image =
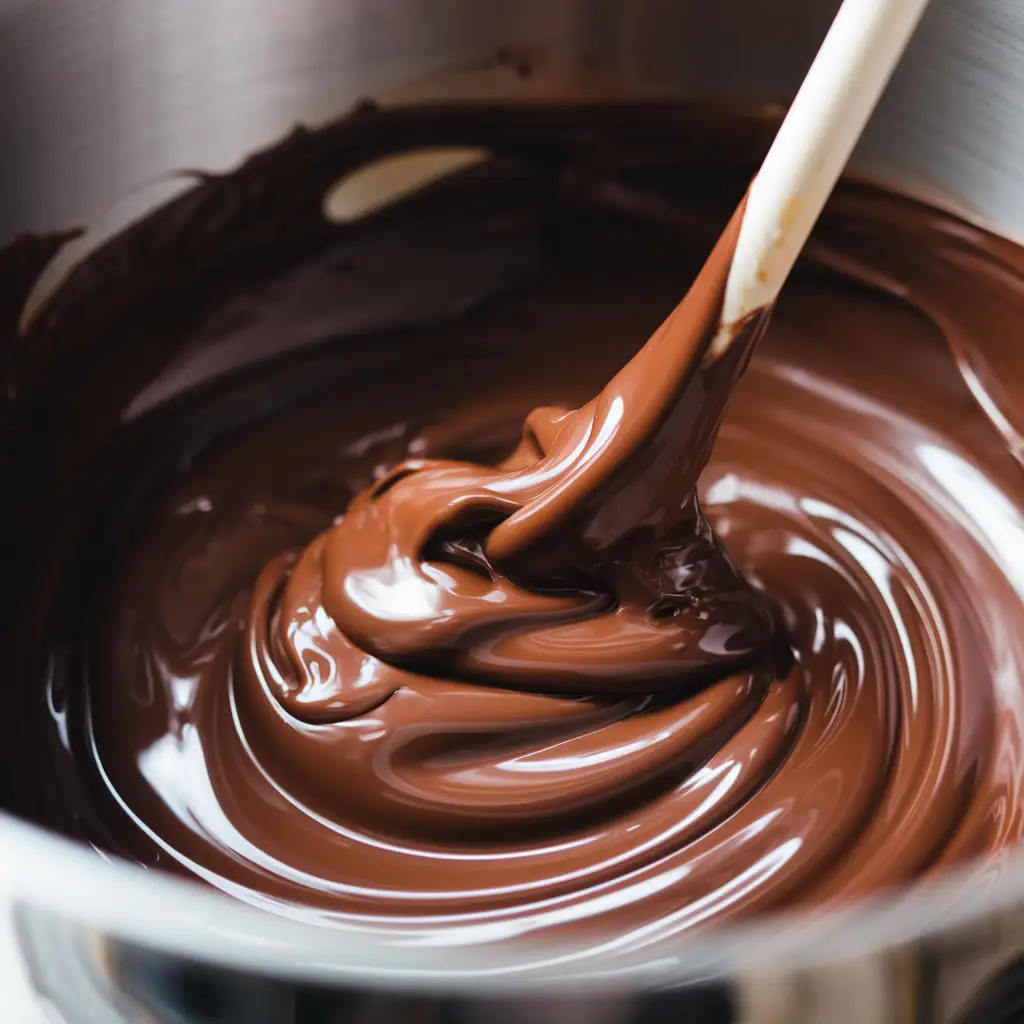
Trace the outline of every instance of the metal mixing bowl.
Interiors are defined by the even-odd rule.
[[[391,943],[376,935],[320,928],[250,908],[207,890],[99,858],[94,852],[0,813],[0,1008],[8,1021],[300,1022],[439,1021],[625,1022],[666,1020],[788,1022],[1011,1020],[1024,990],[1024,857],[985,889],[963,885],[954,874],[937,885],[815,916],[789,914],[659,947],[608,954],[598,946],[534,947],[513,958],[478,948],[457,951]],[[67,257],[73,259],[185,185],[167,174],[181,168],[226,169],[300,122],[320,124],[366,95],[413,103],[427,98],[668,94],[782,103],[792,95],[837,5],[831,0],[380,0],[0,0],[0,242],[17,232],[87,224],[92,231]],[[958,208],[1010,235],[1024,237],[1024,7],[1019,0],[935,0],[856,157],[857,171]]]

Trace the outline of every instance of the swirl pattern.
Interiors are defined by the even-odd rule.
[[[286,913],[442,932],[450,942],[491,941],[589,926],[624,943],[652,943],[692,927],[801,901],[847,899],[983,854],[989,868],[1020,839],[1024,822],[1024,603],[1022,481],[1010,449],[1013,417],[992,418],[979,396],[1002,408],[1001,339],[1024,325],[1019,252],[943,214],[865,187],[843,190],[741,384],[711,454],[726,392],[745,367],[746,351],[710,371],[699,358],[717,296],[708,291],[700,330],[649,344],[621,375],[612,374],[657,321],[703,246],[643,217],[590,209],[570,226],[622,240],[595,257],[572,249],[541,284],[503,296],[448,325],[380,338],[340,385],[216,442],[145,513],[120,562],[96,634],[88,700],[97,762],[118,807],[108,815],[120,847],[143,862],[178,866],[244,898]]]

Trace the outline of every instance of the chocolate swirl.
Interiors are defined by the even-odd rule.
[[[181,451],[177,475],[126,521],[87,653],[86,728],[105,843],[145,863],[176,868],[278,912],[396,927],[429,941],[482,942],[588,926],[614,943],[653,943],[690,927],[801,901],[849,898],[976,856],[991,871],[1023,832],[1024,588],[1016,551],[1024,535],[1024,487],[1014,445],[1024,260],[1018,248],[927,207],[862,186],[844,186],[738,387],[762,321],[721,362],[705,362],[735,222],[677,313],[651,333],[700,266],[724,217],[722,164],[695,164],[677,124],[618,147],[613,114],[548,111],[489,113],[488,130],[522,135],[521,161],[480,168],[369,223],[267,285],[242,318],[242,336],[301,317],[327,294],[333,307],[375,308],[387,323],[402,276],[419,275],[398,329],[278,365],[135,425],[138,452]],[[303,381],[302,398],[221,436],[226,410],[262,400],[289,381]],[[559,126],[586,145],[553,162],[536,147]],[[239,316],[205,310],[198,337],[238,330]]]
[[[772,632],[767,614],[727,556],[700,509],[695,489],[732,387],[762,330],[762,320],[751,324],[724,359],[706,361],[737,228],[738,213],[687,298],[649,342],[596,398],[576,411],[544,407],[529,414],[520,443],[497,467],[450,460],[405,459],[352,501],[345,513],[298,556],[277,557],[257,580],[245,632],[240,684],[247,694],[240,713],[260,716],[261,750],[293,750],[292,782],[370,827],[420,839],[441,833],[514,840],[523,828],[547,830],[563,819],[620,805],[669,773],[707,762],[719,735],[741,726],[765,694]],[[533,856],[512,889],[534,899],[566,894],[565,878],[553,877],[545,856],[525,846]],[[619,839],[594,835],[570,874],[602,880]],[[357,723],[338,733],[326,758],[319,744],[305,751],[298,724]],[[715,788],[710,775],[674,800],[691,817]],[[259,702],[277,699],[289,718],[259,713]],[[712,688],[683,707],[678,701],[704,684]],[[562,851],[555,858],[562,874],[573,860]]]
[[[257,652],[255,670],[291,713],[311,720],[340,719],[366,712],[417,681],[414,671],[544,693],[627,696],[691,687],[760,661],[771,639],[768,618],[731,563],[701,512],[695,488],[736,378],[761,332],[762,322],[752,323],[724,359],[705,361],[705,351],[715,327],[736,227],[732,224],[689,295],[652,339],[595,399],[576,411],[547,407],[531,411],[517,449],[496,468],[455,461],[405,459],[352,501],[346,513],[289,568],[279,559],[260,582],[248,629],[248,651]]]

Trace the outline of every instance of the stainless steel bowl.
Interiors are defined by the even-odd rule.
[[[536,946],[513,958],[480,948],[451,951],[391,942],[372,933],[321,928],[264,913],[204,889],[102,859],[92,851],[0,814],[0,1008],[11,1022],[254,1022],[445,1021],[620,1022],[689,1019],[713,1022],[1000,1021],[1024,999],[1024,857],[984,889],[963,884],[954,874],[937,885],[816,916],[790,914],[696,936],[663,948],[604,953],[599,946]],[[369,0],[0,0],[0,242],[17,232],[87,225],[91,231],[66,257],[71,260],[185,185],[168,173],[182,168],[225,169],[300,122],[323,123],[366,95],[409,104],[431,98],[668,94],[782,103],[792,95],[835,9],[831,0]],[[856,171],[948,204],[1013,236],[1024,237],[1024,9],[1019,0],[935,0],[856,157]],[[523,80],[509,57],[528,59],[536,73]]]

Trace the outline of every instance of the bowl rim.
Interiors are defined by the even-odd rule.
[[[708,926],[658,941],[623,946],[619,938],[581,933],[570,941],[499,936],[492,943],[453,943],[445,931],[415,933],[390,927],[303,919],[303,910],[282,904],[277,911],[256,906],[198,882],[143,868],[0,812],[0,896],[6,896],[15,916],[39,914],[94,940],[134,943],[157,952],[215,966],[310,982],[346,983],[383,989],[487,994],[537,992],[636,992],[727,979],[742,974],[774,975],[831,966],[943,938],[980,921],[1011,912],[1024,901],[1024,854],[1011,855],[1002,864],[967,862],[903,888],[874,893],[849,904],[821,909],[785,909],[739,923]]]

